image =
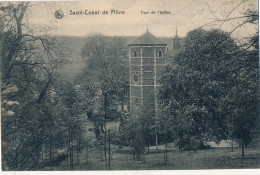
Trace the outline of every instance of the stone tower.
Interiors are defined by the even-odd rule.
[[[167,48],[167,44],[163,42],[150,33],[147,28],[147,31],[133,42],[129,44],[129,51],[130,73],[130,110],[133,111],[138,106],[145,106],[154,112],[155,116],[157,113],[157,105],[156,100],[157,102],[156,96],[158,88],[157,77],[157,73],[161,66],[165,64],[165,59]]]

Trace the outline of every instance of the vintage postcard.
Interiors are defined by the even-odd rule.
[[[257,0],[142,0],[138,1],[124,0],[91,0],[87,1],[0,1],[0,41],[1,75],[1,169],[2,173],[19,173],[31,171],[39,173],[63,171],[83,174],[88,173],[141,173],[140,170],[170,170],[164,173],[194,173],[186,170],[229,170],[220,173],[257,173],[260,158],[259,75],[259,12]],[[159,171],[142,171],[142,173],[157,173]]]

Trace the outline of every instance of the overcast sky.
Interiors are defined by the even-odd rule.
[[[86,36],[95,33],[101,33],[105,35],[116,36],[138,36],[145,32],[148,25],[148,27],[150,32],[157,36],[166,37],[171,37],[175,35],[176,26],[177,26],[179,36],[185,36],[188,31],[218,19],[232,18],[233,17],[240,16],[248,9],[258,9],[258,0],[252,0],[241,3],[243,1],[219,1],[221,0],[210,1],[200,0],[196,1],[164,0],[141,0],[135,1],[131,0],[121,0],[113,1],[111,0],[106,2],[102,1],[58,2],[50,2],[46,5],[36,2],[36,5],[31,8],[31,12],[29,18],[30,22],[35,25],[47,26],[53,28],[52,32],[57,35]],[[237,30],[236,34],[241,36],[248,35],[255,32],[256,26],[248,25]],[[228,31],[230,31],[242,21],[233,20],[222,24],[221,29]],[[99,11],[99,15],[70,15],[71,9],[73,12],[80,11]],[[56,10],[62,10],[65,16],[61,19],[56,19],[54,15]],[[122,11],[126,14],[120,15],[115,15],[111,14],[111,9]],[[171,14],[158,14],[158,11],[166,11]],[[103,10],[107,10],[108,14],[103,16],[102,12]],[[218,22],[214,27],[216,28],[220,26]],[[150,13],[148,14],[142,14],[141,11]],[[155,11],[155,14],[151,14],[151,11]],[[228,17],[228,14],[232,11],[232,12]]]

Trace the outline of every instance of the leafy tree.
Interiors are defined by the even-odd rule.
[[[44,148],[48,147],[49,149],[58,147],[55,138],[61,133],[51,130],[58,127],[58,120],[56,119],[60,117],[60,113],[54,110],[59,104],[49,103],[48,99],[54,86],[54,82],[57,81],[56,76],[56,70],[63,64],[61,58],[65,56],[62,52],[63,46],[59,44],[55,37],[44,34],[35,35],[34,30],[29,27],[28,21],[24,20],[27,17],[31,4],[30,2],[21,2],[17,3],[0,3],[0,9],[2,13],[1,20],[3,23],[3,29],[1,33],[1,62],[1,75],[2,85],[1,90],[2,94],[2,119],[1,121],[3,162],[2,167],[6,170],[11,169],[15,170],[32,169],[36,169],[45,166],[42,154]]]
[[[144,123],[142,118],[142,114],[141,109],[140,110],[136,110],[135,112],[130,114],[126,114],[122,120],[119,132],[120,132],[122,142],[126,144],[127,146],[131,146],[133,150],[133,155],[135,159],[136,156],[139,161],[142,155],[144,155],[145,149],[145,142]]]
[[[149,110],[149,108],[147,107],[143,107],[143,109],[141,109],[141,112],[139,118],[140,123],[142,127],[142,131],[145,144],[147,147],[149,153],[149,147],[153,144],[154,144],[155,132],[155,117],[153,111]]]
[[[230,70],[230,74],[227,75],[228,79],[229,89],[227,94],[222,100],[222,108],[226,113],[230,117],[228,118],[229,124],[229,130],[232,138],[239,140],[242,152],[242,156],[244,159],[244,147],[251,143],[252,139],[252,132],[256,127],[258,122],[257,117],[259,114],[258,104],[259,102],[259,81],[258,66],[259,50],[255,46],[255,49],[244,51],[239,54],[234,65]]]
[[[134,157],[138,156],[136,157],[139,161],[142,155],[144,159],[145,151],[145,147],[147,147],[149,153],[149,148],[154,142],[155,141],[151,138],[154,138],[155,132],[155,117],[152,111],[150,110],[146,107],[136,107],[137,110],[133,111],[130,112],[132,113],[122,113],[122,117],[121,118],[119,131],[120,139],[120,144],[133,147],[132,148]]]
[[[222,105],[222,109],[228,116],[229,130],[231,137],[237,139],[240,143],[242,156],[244,159],[244,147],[251,143],[252,139],[253,139],[252,132],[256,127],[258,122],[259,122],[257,118],[259,115],[259,108],[257,104],[259,103],[259,73],[258,75],[259,67],[259,33],[257,30],[256,33],[250,37],[244,39],[238,50],[237,50],[232,53],[235,57],[229,67],[229,71],[227,77],[228,92],[225,97],[221,101]],[[259,22],[259,17],[257,11],[248,9],[243,15],[244,20],[242,24],[245,25],[257,26]]]
[[[173,125],[170,130],[173,133],[176,144],[180,149],[195,150],[204,144],[204,142],[211,141],[219,142],[220,140],[225,139],[228,131],[226,114],[221,111],[219,102],[221,98],[225,96],[227,92],[226,75],[229,71],[229,67],[235,58],[231,53],[238,49],[235,42],[230,37],[228,33],[218,30],[214,30],[206,31],[199,28],[188,33],[184,41],[184,45],[182,50],[174,59],[171,64],[167,65],[161,74],[160,81],[159,79],[161,85],[159,93],[160,104],[173,121]]]
[[[117,103],[120,93],[126,85],[127,75],[127,65],[124,59],[127,58],[125,46],[125,42],[122,38],[116,37],[109,38],[102,35],[94,35],[87,38],[86,42],[82,49],[81,53],[82,57],[86,62],[86,68],[84,69],[82,74],[86,76],[91,81],[94,86],[96,90],[97,98],[96,104],[99,108],[96,116],[102,117],[100,119],[95,121],[102,121],[102,128],[104,128],[104,147],[106,167],[107,169],[106,144],[106,120],[113,117],[110,115],[116,115]],[[91,114],[91,110],[89,113]],[[95,125],[98,126],[98,124]]]
[[[85,82],[84,86],[92,87],[93,90],[91,95],[97,100],[94,102],[100,109],[91,109],[88,111],[93,113],[94,110],[99,110],[100,114],[104,113],[106,107],[107,109],[107,113],[114,111],[117,107],[116,103],[119,97],[118,96],[119,94],[127,84],[127,76],[128,72],[127,67],[127,61],[126,63],[127,58],[125,46],[126,44],[124,39],[118,37],[114,37],[110,38],[99,34],[88,37],[85,44],[82,49],[81,54],[86,63],[86,67],[84,68],[80,77],[85,77],[87,84]],[[107,115],[107,119],[113,117]],[[78,83],[83,84],[82,81]]]
[[[84,125],[85,125],[87,121],[85,115],[83,115],[85,112],[83,106],[82,108],[82,104],[80,96],[79,87],[75,86],[71,83],[68,82],[62,86],[64,88],[61,88],[60,92],[63,98],[62,99],[63,104],[66,108],[63,118],[63,125],[65,129],[66,135],[66,142],[67,150],[69,157],[69,166],[71,170],[74,168],[74,159],[73,161],[74,153],[74,147],[78,148],[77,149],[77,163],[80,163],[80,153],[82,149],[83,148],[82,143],[86,142],[86,140],[84,140],[85,129]]]

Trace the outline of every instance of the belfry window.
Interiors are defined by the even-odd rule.
[[[162,57],[162,51],[159,51],[158,53],[158,57]]]
[[[135,73],[134,77],[134,81],[135,83],[138,82],[138,77]]]
[[[137,53],[138,52],[134,51],[134,57],[137,57]]]

